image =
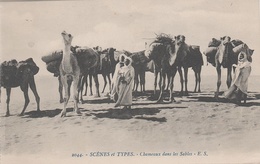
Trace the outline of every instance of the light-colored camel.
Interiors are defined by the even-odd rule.
[[[80,75],[80,68],[77,59],[73,54],[70,49],[71,49],[71,44],[73,37],[72,35],[67,33],[68,32],[63,31],[61,34],[63,38],[64,42],[63,56],[62,59],[60,66],[60,75],[61,81],[65,91],[64,104],[64,105],[63,109],[61,113],[61,117],[67,116],[66,115],[66,108],[68,101],[70,97],[70,88],[73,80],[73,87],[74,95],[73,93],[74,103],[74,111],[78,114],[80,114],[80,112],[78,108],[78,94]]]
[[[24,97],[25,101],[23,109],[20,115],[20,116],[24,115],[24,113],[30,101],[29,99],[28,90],[29,85],[35,97],[37,104],[37,110],[39,113],[40,109],[40,98],[37,91],[35,82],[34,77],[34,75],[38,73],[39,69],[39,68],[34,62],[32,58],[27,59],[27,60],[17,63],[17,61],[15,60],[8,61],[1,64],[0,71],[1,69],[0,76],[1,74],[0,81],[0,98],[1,96],[1,86],[5,88],[6,88],[7,97],[6,104],[7,102],[7,107],[6,116],[10,116],[9,105],[11,92],[11,88],[14,88],[20,86],[20,87],[24,94]]]

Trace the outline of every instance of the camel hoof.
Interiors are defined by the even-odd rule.
[[[179,96],[183,96],[185,94],[182,92],[183,91],[179,92]]]
[[[21,113],[17,116],[24,116],[24,113]]]
[[[65,101],[62,99],[61,98],[59,102],[62,103]]]
[[[93,94],[89,94],[89,96],[93,96]]]
[[[62,112],[61,115],[61,117],[66,117],[66,112]]]
[[[161,99],[159,99],[155,102],[158,103],[162,103],[165,102]]]
[[[215,92],[215,93],[214,97],[217,101],[219,97],[217,96],[219,96],[218,93]]]
[[[83,96],[87,96],[86,92]]]
[[[99,93],[98,95],[93,96],[96,98],[100,97]]]
[[[76,112],[77,115],[81,115],[82,114],[78,109]]]
[[[189,92],[187,91],[185,91],[184,94],[184,96],[189,96]]]
[[[9,117],[10,115],[9,111],[8,113],[6,113],[5,117]]]

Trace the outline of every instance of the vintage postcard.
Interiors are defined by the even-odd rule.
[[[0,1],[0,54],[1,66],[0,155],[0,164],[33,163],[45,164],[56,163],[213,163],[260,163],[260,55],[260,13],[258,0],[218,0],[214,1],[206,0],[141,0],[137,1],[125,0],[31,1]]]

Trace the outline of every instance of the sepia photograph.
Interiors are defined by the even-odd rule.
[[[0,164],[28,164],[87,163],[91,164],[108,163],[129,163],[143,164],[174,163],[237,164],[260,163],[260,4],[259,0],[161,0],[141,0],[137,1],[125,0],[20,0],[1,0],[0,5],[0,123]]]

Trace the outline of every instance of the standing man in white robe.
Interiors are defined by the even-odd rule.
[[[118,82],[118,75],[119,71],[124,65],[125,59],[128,57],[124,54],[121,54],[119,57],[119,61],[116,65],[114,74],[112,80],[111,86],[112,90],[111,88],[110,98],[115,101],[116,97],[115,99],[116,91],[116,86]]]
[[[132,92],[134,81],[134,76],[135,74],[134,69],[132,66],[132,59],[128,57],[125,60],[125,66],[119,71],[118,82],[116,86],[117,91],[118,95],[118,99],[114,107],[123,106],[125,107],[122,109],[131,109],[132,101]]]

